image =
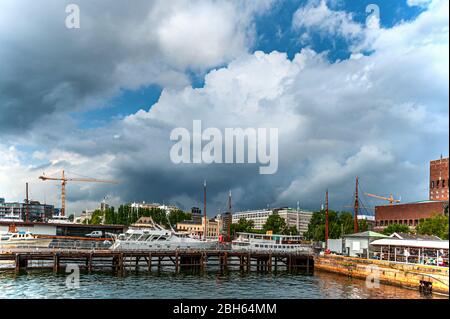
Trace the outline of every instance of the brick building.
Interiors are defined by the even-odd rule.
[[[430,161],[430,173],[429,196],[429,200],[447,200],[448,202],[449,196],[449,188],[448,184],[449,178],[449,158],[442,158],[442,155],[441,158],[437,160]]]
[[[448,201],[429,200],[419,202],[399,204],[394,204],[382,206],[375,206],[375,218],[376,224],[375,229],[379,231],[392,224],[402,224],[407,225],[411,228],[415,228],[421,219],[429,218],[438,215],[443,215],[448,205]]]

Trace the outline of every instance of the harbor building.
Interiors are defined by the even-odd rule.
[[[38,201],[29,201],[29,203],[21,202],[6,202],[3,198],[0,202],[0,219],[6,216],[14,216],[25,221],[28,213],[28,221],[44,222],[51,218],[55,213],[55,206],[47,204],[42,204]]]
[[[296,209],[285,207],[282,208],[255,210],[237,212],[232,215],[232,223],[238,223],[239,219],[244,218],[247,220],[252,220],[254,223],[254,229],[258,230],[262,230],[269,216],[275,213],[284,219],[288,227],[294,227],[298,230],[300,235],[303,235],[307,230],[311,219],[313,214],[312,212],[299,209]]]
[[[250,220],[254,222],[254,229],[258,230],[262,230],[265,223],[266,223],[267,219],[271,214],[272,216],[273,211],[268,209],[264,209],[260,210],[252,210],[237,212],[233,213],[232,218],[232,223],[238,223],[241,218],[245,218],[246,220]]]
[[[345,255],[353,257],[370,258],[372,252],[370,244],[374,241],[378,239],[389,237],[387,236],[376,232],[370,231],[365,231],[365,232],[343,235],[343,247],[344,251],[343,252]]]
[[[219,219],[222,221],[221,229],[221,233],[224,237],[226,241],[230,241],[231,240],[230,236],[231,236],[230,232],[232,221],[232,213],[230,212],[226,212],[222,214]]]
[[[448,186],[449,178],[449,158],[443,158],[441,155],[441,159],[430,161],[430,170],[429,193],[429,200],[444,200],[448,201],[449,197],[449,184]]]
[[[124,232],[125,228],[123,225],[86,225],[70,223],[63,223],[59,224],[55,223],[33,222],[13,222],[18,231],[29,232],[36,235],[62,236],[83,237],[94,231],[101,231],[104,237],[109,234],[119,234]],[[12,222],[0,221],[0,233],[7,233]]]
[[[313,213],[308,211],[292,209],[293,208],[282,208],[273,210],[281,217],[285,220],[287,227],[294,227],[298,230],[300,237],[308,230],[308,226],[312,218]]]
[[[217,239],[221,234],[223,226],[223,222],[221,216],[219,215],[213,218],[206,218],[202,217],[200,223],[193,220],[182,221],[177,223],[176,228],[177,231],[183,232],[196,236],[194,237],[203,238],[204,229],[206,228],[206,237],[210,239]]]
[[[202,212],[200,208],[196,207],[192,207],[191,210],[191,215],[192,221],[194,221],[196,223],[201,223],[202,221]]]
[[[388,226],[392,224],[399,224],[406,225],[413,229],[418,225],[421,219],[431,218],[436,215],[444,215],[445,211],[448,210],[448,201],[429,200],[425,201],[421,201],[411,203],[393,204],[375,207],[375,231],[381,231]]]
[[[376,259],[398,262],[422,264],[448,267],[449,263],[449,241],[433,236],[416,236],[408,234],[399,234],[395,233],[388,237],[376,240],[370,243],[373,254]]]
[[[74,223],[79,224],[83,224],[91,219],[93,214],[96,211],[94,210],[86,210],[82,211],[81,215],[77,217],[74,219]]]

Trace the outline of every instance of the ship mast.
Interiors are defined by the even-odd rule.
[[[203,235],[203,239],[206,240],[207,224],[206,206],[206,180],[204,180],[204,226]]]
[[[328,216],[329,218],[328,209],[328,188],[326,191],[326,196],[325,213],[325,249],[328,249],[328,243],[329,229]]]
[[[359,206],[358,187],[358,176],[356,176],[356,184],[355,193],[354,212],[354,233],[358,233],[358,214]]]

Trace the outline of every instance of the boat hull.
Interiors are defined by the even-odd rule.
[[[0,250],[16,248],[48,248],[52,240],[53,239],[46,239],[42,238],[44,239],[21,240],[11,240],[3,242],[0,242]]]
[[[172,250],[209,250],[218,248],[218,242],[204,242],[200,241],[196,242],[181,242],[163,243],[150,242],[134,241],[122,241],[118,240],[112,245],[110,249],[118,251],[122,250],[125,251],[133,250],[146,251],[154,251],[165,250],[163,251]]]

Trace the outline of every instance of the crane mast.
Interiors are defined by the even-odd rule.
[[[115,184],[119,183],[117,181],[109,180],[104,180],[92,178],[67,178],[63,169],[62,173],[60,178],[50,177],[43,175],[39,176],[39,178],[43,181],[51,180],[54,181],[61,181],[61,216],[65,216],[65,205],[66,189],[65,189],[67,181],[74,182],[86,182],[107,183]]]

